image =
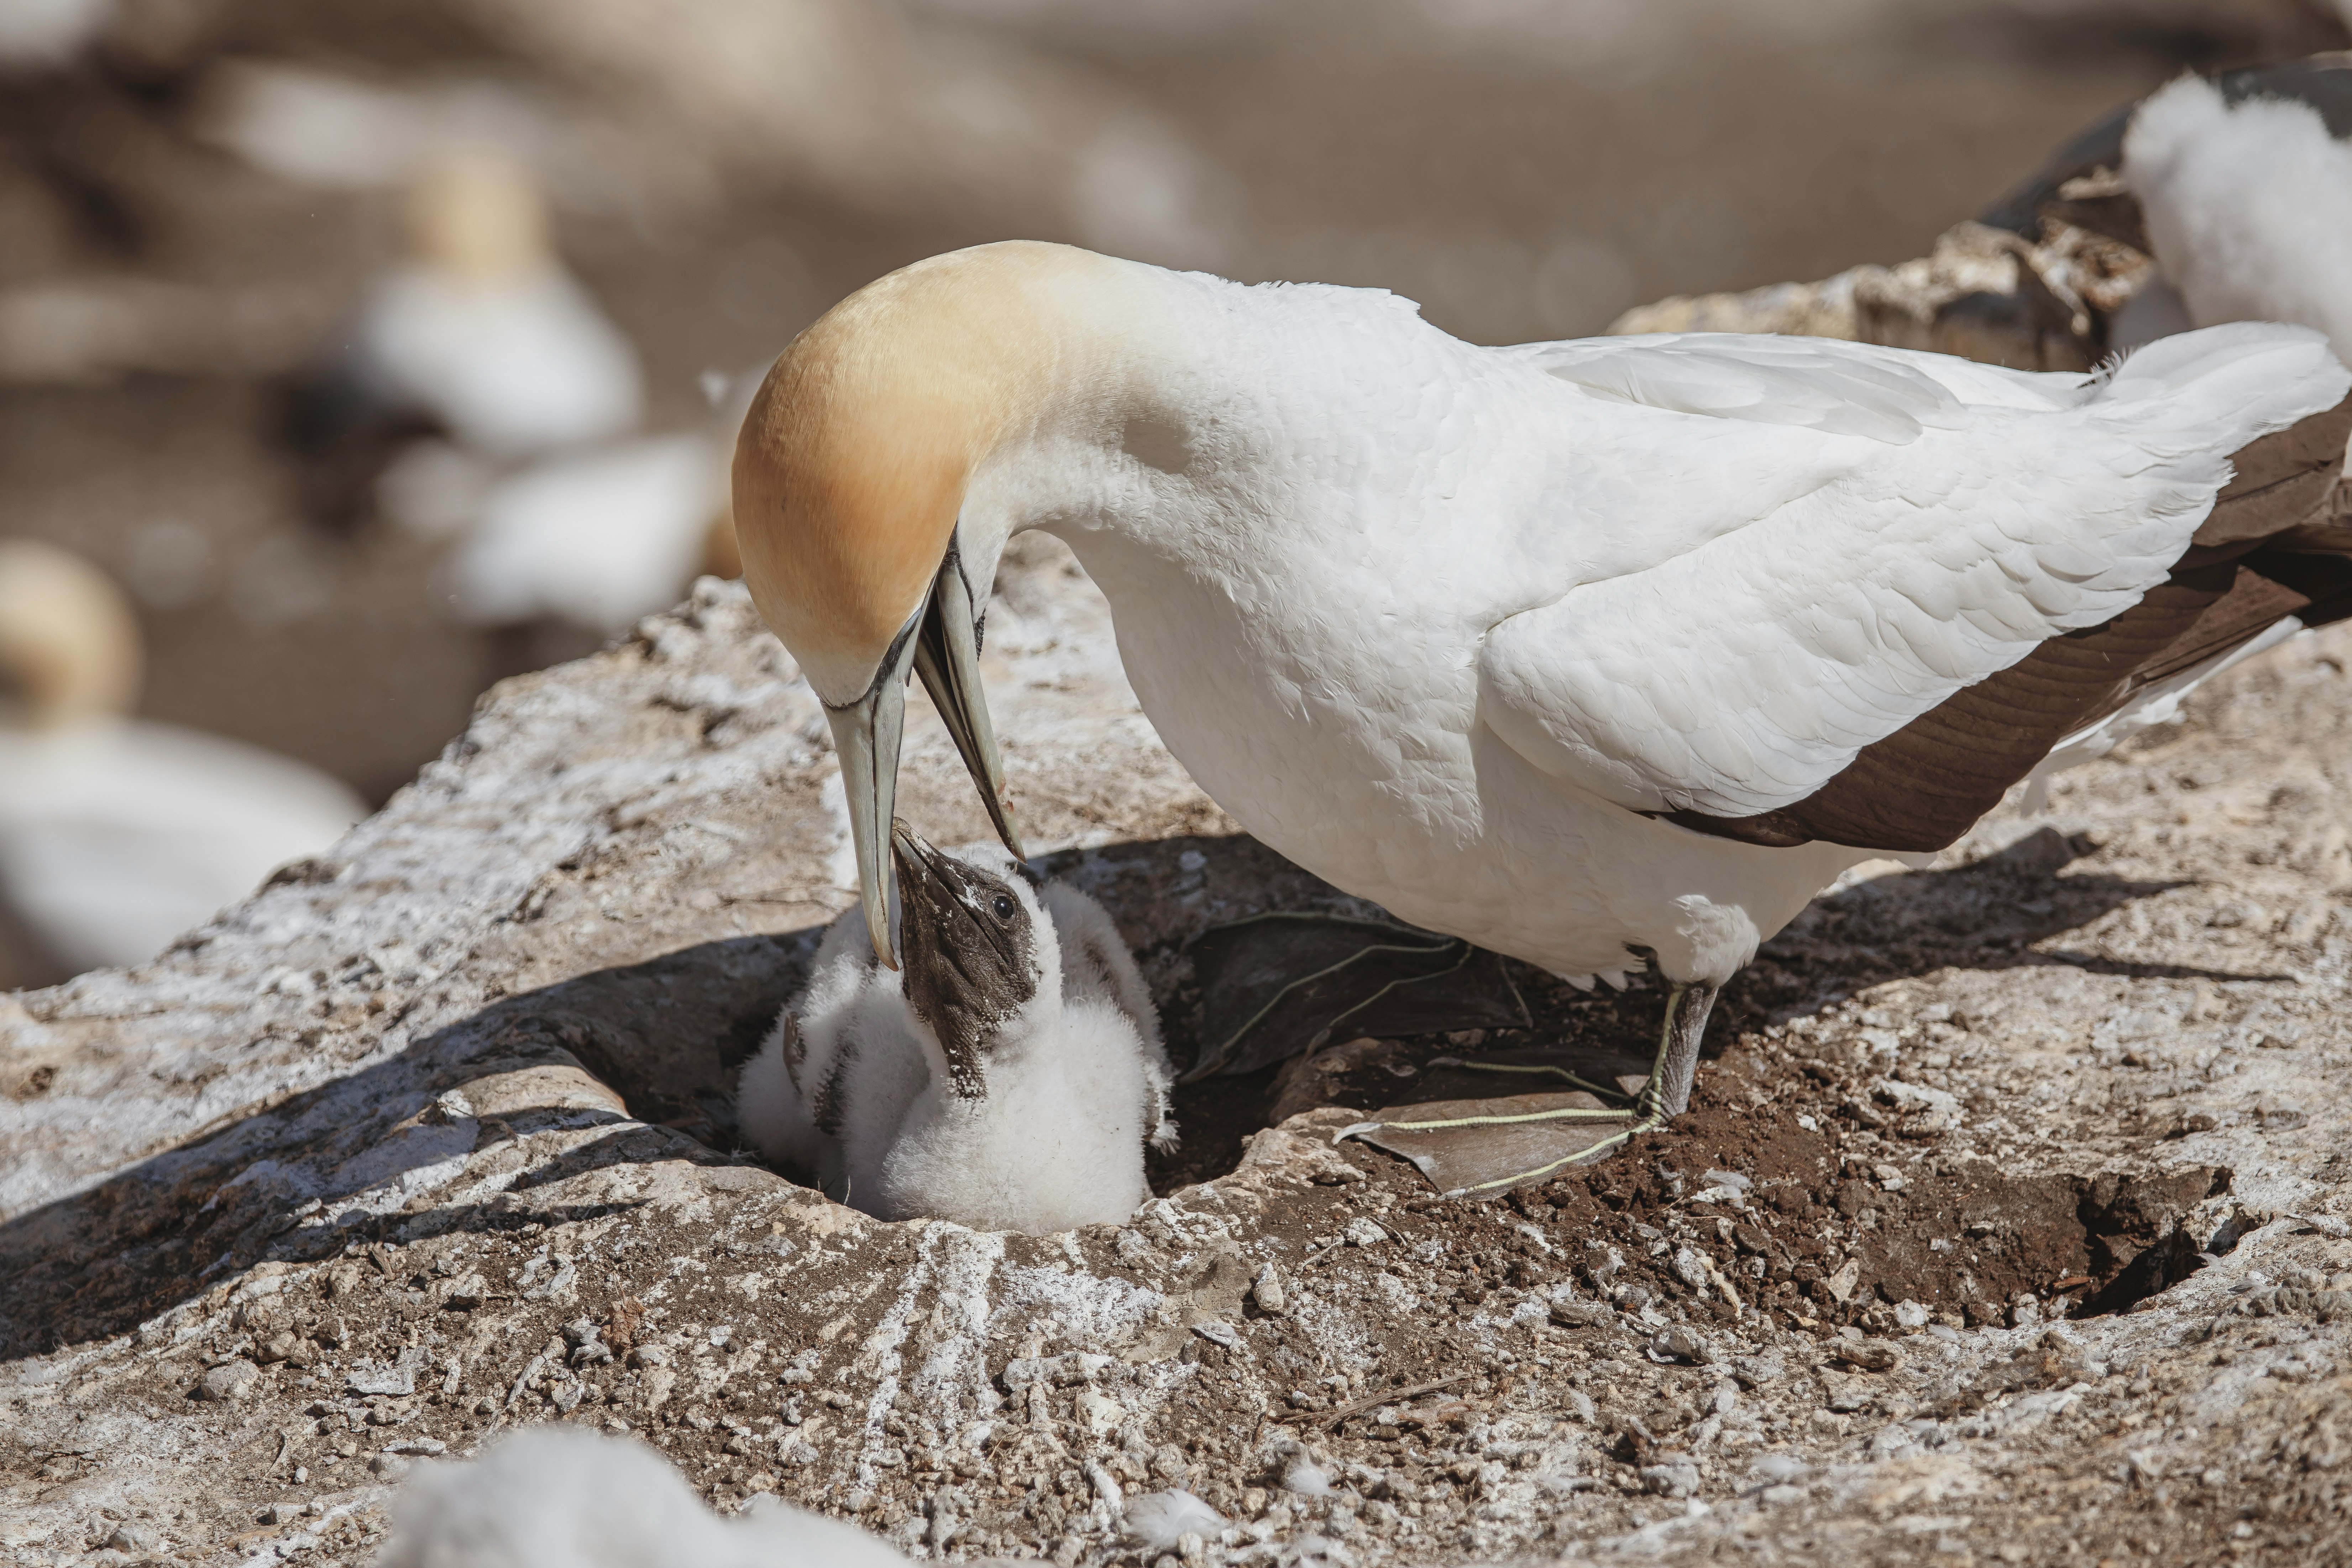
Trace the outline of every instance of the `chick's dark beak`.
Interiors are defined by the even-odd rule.
[[[901,822],[893,823],[892,855],[899,886],[905,996],[915,1014],[933,1029],[946,1056],[950,1089],[966,1099],[979,1099],[984,1092],[984,1061],[988,1044],[999,1027],[1026,1006],[1036,992],[1034,934],[1026,908],[1003,879],[939,852]]]

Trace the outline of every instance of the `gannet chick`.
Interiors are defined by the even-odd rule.
[[[1861,860],[1949,846],[2060,746],[2159,684],[2279,629],[2352,615],[2352,547],[2285,509],[2221,496],[2235,476],[2266,488],[2278,437],[2312,459],[2295,477],[2315,501],[2341,461],[2352,376],[2308,328],[2242,321],[2166,339],[2095,374],[2039,374],[1862,342],[1691,332],[1488,348],[1452,339],[1386,292],[1309,285],[1247,286],[1039,244],[999,244],[918,262],[839,303],[781,354],[741,429],[734,512],[751,595],[825,705],[840,758],[867,921],[887,962],[887,835],[908,679],[920,675],[1008,834],[977,657],[980,616],[1007,539],[1033,527],[1061,536],[1108,601],[1123,668],[1157,733],[1203,789],[1270,848],[1397,917],[1592,984],[1653,963],[1671,988],[1638,1125],[1684,1110],[1713,997],[1823,886]]]
[[[142,673],[136,620],[122,593],[93,565],[65,551],[31,541],[0,542],[0,892],[54,960],[74,971],[138,963],[256,888],[275,867],[327,848],[367,812],[350,789],[318,770],[254,747],[175,726],[127,718]]]
[[[1144,1145],[1172,1146],[1168,1068],[1153,1007],[1133,960],[1098,902],[1063,883],[1038,889],[1020,865],[992,844],[945,855],[897,822],[891,841],[901,900],[902,973],[878,963],[862,911],[848,911],[824,935],[805,992],[789,1005],[739,1080],[740,1125],[770,1161],[811,1171],[826,1192],[878,1218],[938,1217],[977,1229],[1042,1233],[1123,1219],[1145,1200]]]
[[[903,1568],[907,1559],[857,1527],[761,1495],[731,1520],[710,1512],[667,1459],[640,1442],[554,1423],[511,1433],[475,1461],[423,1463],[392,1504],[392,1536],[377,1568]]]
[[[643,404],[641,375],[635,350],[556,258],[545,200],[528,175],[513,164],[484,154],[447,158],[425,167],[407,194],[404,259],[378,279],[356,326],[355,394],[425,414],[466,445],[492,458],[513,458],[619,436],[637,426]]]
[[[2317,107],[2282,96],[2253,96],[2232,102],[2211,81],[2184,76],[2140,103],[2123,139],[2123,181],[2138,199],[2158,266],[2197,327],[2237,321],[2290,321],[2325,331],[2339,357],[2352,358],[2352,145],[2337,138]],[[2334,72],[2339,100],[2347,72]]]

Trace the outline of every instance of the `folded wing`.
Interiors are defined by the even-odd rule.
[[[1480,652],[1481,717],[1506,742],[1564,784],[1706,832],[1773,845],[1823,838],[1871,847],[1930,850],[1952,840],[2062,742],[2142,686],[2330,600],[2344,557],[2306,547],[2288,570],[2278,540],[2297,532],[2342,453],[2347,410],[2326,420],[2352,382],[2316,332],[2243,322],[2163,341],[2098,380],[2025,375],[1932,356],[1826,341],[1699,336],[1550,347],[1543,368],[1596,395],[1696,416],[1790,425],[1874,443],[1833,480],[1649,568],[1588,584],[1493,628]],[[2259,471],[2221,517],[2214,510],[2240,453]]]

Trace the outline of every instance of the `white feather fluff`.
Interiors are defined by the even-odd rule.
[[[423,1463],[392,1506],[393,1537],[377,1568],[902,1568],[907,1559],[856,1527],[762,1497],[732,1521],[708,1511],[673,1467],[650,1448],[632,1440],[604,1437],[570,1426],[548,1426],[518,1432],[471,1463]]]
[[[983,1098],[965,1100],[948,1089],[944,1055],[933,1033],[907,1005],[898,973],[877,963],[861,911],[852,909],[826,931],[803,993],[790,1004],[738,1081],[738,1120],[745,1134],[770,1160],[811,1173],[835,1199],[883,1218],[939,1217],[980,1229],[1043,1233],[1124,1219],[1149,1196],[1142,1166],[1146,1142],[1169,1143],[1168,1068],[1154,1009],[1131,956],[1098,902],[1063,884],[1037,892],[992,843],[954,854],[1003,878],[1044,940],[1033,943],[1037,991],[1028,1008],[1003,1027],[985,1062]]]
[[[2140,200],[2159,266],[2199,326],[2239,320],[2297,322],[2326,333],[2338,354],[2352,359],[2352,147],[2331,137],[2318,111],[2304,103],[2256,98],[2231,106],[2210,82],[2187,76],[2151,95],[2137,110],[2125,140],[2124,176]]]
[[[1150,1552],[1173,1552],[1187,1533],[1213,1542],[1229,1522],[1204,1500],[1187,1490],[1179,1489],[1128,1499],[1124,1513],[1126,1531]]]
[[[393,395],[433,414],[467,445],[507,458],[619,436],[637,424],[644,398],[635,352],[574,279],[551,263],[520,275],[492,279],[464,278],[421,263],[394,269],[379,280],[357,326],[357,348],[366,372]]]

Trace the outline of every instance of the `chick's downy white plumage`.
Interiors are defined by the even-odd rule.
[[[740,1127],[769,1159],[812,1173],[829,1194],[881,1218],[938,1217],[981,1229],[1041,1233],[1125,1218],[1149,1196],[1143,1168],[1145,1143],[1172,1144],[1168,1068],[1152,1004],[1134,961],[1102,906],[1066,883],[1036,887],[1011,857],[992,844],[944,855],[898,824],[892,838],[902,898],[900,972],[878,963],[861,911],[846,913],[824,935],[805,992],[791,1003],[739,1080]]]
[[[2141,102],[2124,139],[2124,179],[2139,200],[2148,237],[2165,279],[2177,291],[2190,324],[2203,326],[2235,321],[2288,321],[2326,332],[2338,356],[2352,357],[2352,146],[2332,135],[2320,111],[2308,103],[2259,95],[2231,103],[2213,82],[2185,76]]]

